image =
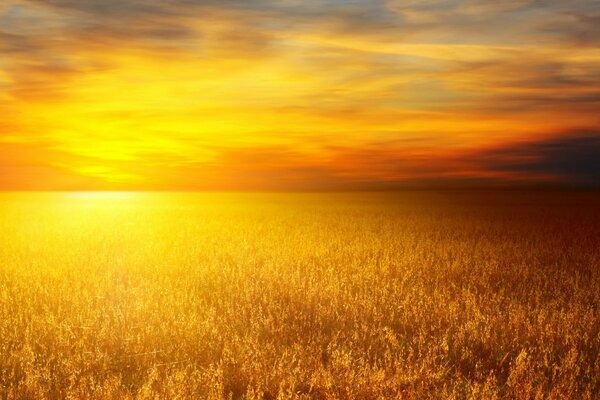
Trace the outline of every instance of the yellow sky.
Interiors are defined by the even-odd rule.
[[[599,154],[600,38],[589,18],[600,15],[597,1],[550,2],[542,7],[531,1],[307,1],[289,1],[123,0],[7,0],[0,9],[0,189],[85,189],[286,190],[395,187],[408,184],[560,182],[595,183],[597,163],[577,164]]]

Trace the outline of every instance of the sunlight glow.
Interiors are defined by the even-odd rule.
[[[64,194],[66,198],[71,199],[83,200],[106,201],[118,201],[129,200],[140,197],[140,193],[136,192],[124,191],[80,191],[78,192],[69,192]]]

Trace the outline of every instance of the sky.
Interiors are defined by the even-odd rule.
[[[1,0],[0,5],[0,190],[373,190],[409,187],[554,185],[599,187],[600,179],[600,0],[101,0]]]

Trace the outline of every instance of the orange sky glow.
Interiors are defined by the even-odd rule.
[[[600,2],[595,0],[549,1],[513,0],[374,0],[244,0],[5,0],[0,5],[0,190],[317,190],[398,188],[407,186],[547,184],[599,185],[600,174]]]

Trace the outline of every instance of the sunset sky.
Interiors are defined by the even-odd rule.
[[[419,186],[548,184],[594,186],[600,185],[600,1],[596,0],[386,0],[1,0],[0,5],[0,190],[310,190],[377,189]]]

